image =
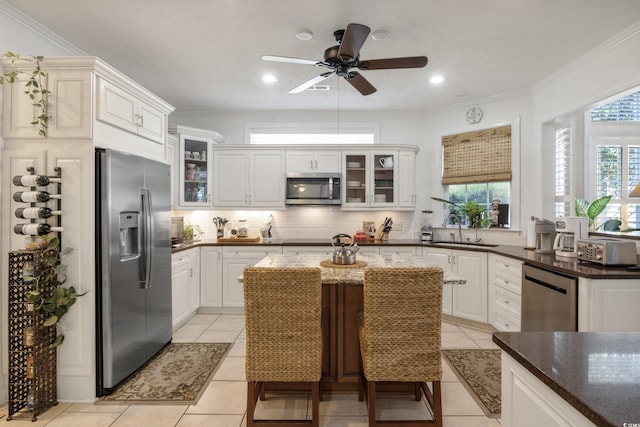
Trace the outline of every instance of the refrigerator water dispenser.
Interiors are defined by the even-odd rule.
[[[134,211],[125,211],[119,213],[120,239],[120,260],[124,261],[137,258],[140,256],[138,232],[139,222],[138,223],[139,213]]]

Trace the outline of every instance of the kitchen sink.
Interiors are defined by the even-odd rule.
[[[493,244],[482,243],[466,242],[459,242],[443,241],[438,242],[432,242],[432,245],[437,246],[461,247],[475,248],[482,247],[496,247],[499,245]]]

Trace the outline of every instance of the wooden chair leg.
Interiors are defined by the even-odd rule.
[[[254,427],[254,419],[256,403],[258,397],[258,393],[256,390],[256,383],[250,380],[247,384],[247,427]]]
[[[319,412],[320,390],[320,386],[319,382],[312,383],[312,427],[319,427]]]
[[[376,410],[375,406],[376,400],[376,381],[367,381],[367,401],[368,413],[369,427],[376,427]]]
[[[433,404],[431,405],[434,416],[434,427],[443,427],[442,411],[441,388],[441,381],[432,381],[433,393]]]
[[[422,396],[421,386],[419,382],[415,382],[417,383],[414,383],[414,400],[416,401],[420,401]]]

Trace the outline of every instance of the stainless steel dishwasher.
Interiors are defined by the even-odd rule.
[[[577,331],[577,278],[525,264],[522,271],[521,326],[521,331]]]

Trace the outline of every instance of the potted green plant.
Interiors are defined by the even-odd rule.
[[[59,323],[63,317],[75,303],[77,298],[87,293],[78,294],[74,287],[65,287],[66,277],[66,265],[61,263],[61,256],[71,253],[72,249],[66,248],[62,251],[59,250],[59,238],[50,236],[47,240],[47,245],[43,252],[38,275],[33,278],[31,289],[27,293],[26,298],[32,302],[35,310],[43,310],[50,316],[44,321],[43,326],[48,327],[58,327],[57,337],[51,345],[53,347],[60,345],[64,340],[64,336],[60,330]],[[50,295],[45,295],[42,289],[53,287],[53,290]]]
[[[575,210],[576,216],[589,217],[589,228],[594,230],[598,230],[599,226],[595,226],[595,221],[598,216],[603,212],[612,197],[611,195],[597,199],[591,203],[584,199],[580,198],[576,198],[575,203]]]
[[[183,233],[183,240],[187,242],[190,242],[204,234],[202,230],[199,225],[191,225],[191,224],[187,222],[184,226]]]
[[[0,76],[0,85],[6,83],[14,84],[21,74],[27,77],[24,93],[29,97],[33,105],[38,112],[31,124],[37,125],[39,129],[38,134],[44,137],[47,136],[49,116],[47,112],[47,95],[51,93],[42,82],[46,78],[46,74],[41,67],[41,63],[45,57],[41,56],[35,56],[23,58],[19,55],[7,50],[3,55],[6,58],[10,59],[12,67],[11,71],[5,72]],[[16,60],[21,60],[34,64],[32,72],[18,71],[14,67]]]
[[[449,207],[451,212],[455,214],[458,218],[467,219],[470,228],[481,228],[488,227],[490,223],[490,220],[487,208],[475,202],[467,202],[460,204],[455,203],[445,199],[435,197],[431,197],[433,200],[441,202]]]

